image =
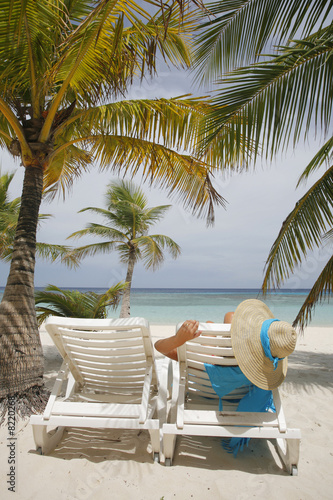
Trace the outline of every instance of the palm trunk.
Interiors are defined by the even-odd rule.
[[[125,290],[123,295],[121,309],[120,314],[120,318],[125,318],[130,317],[130,296],[132,280],[135,262],[135,255],[134,253],[130,253],[128,264],[126,279],[127,286]]]
[[[20,398],[32,388],[41,388],[43,384],[43,354],[37,324],[34,297],[34,282],[36,234],[39,209],[41,201],[43,184],[43,171],[41,166],[26,166],[21,202],[21,206],[14,245],[14,249],[8,278],[3,298],[0,307],[0,400],[6,399],[6,397],[16,395]]]

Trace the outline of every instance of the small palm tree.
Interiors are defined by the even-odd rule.
[[[118,306],[121,295],[126,288],[126,284],[122,283],[118,283],[103,294],[98,294],[91,291],[83,293],[77,290],[63,290],[54,285],[49,285],[42,291],[35,292],[35,300],[38,325],[40,326],[46,319],[50,315],[65,317],[90,318],[95,318],[99,319],[107,317],[108,308],[114,309]]]
[[[10,201],[9,192],[9,187],[14,177],[15,173],[10,174],[6,173],[2,175],[0,170],[0,258],[6,262],[10,262],[13,254],[13,248],[16,230],[21,204],[21,200],[20,196]],[[75,257],[70,254],[70,247],[63,245],[52,244],[40,242],[36,242],[36,254],[40,257],[51,260],[53,262],[59,260],[70,267],[76,267],[78,263]],[[39,222],[46,219],[52,216],[46,214],[39,214],[38,219]]]
[[[105,253],[114,250],[119,252],[121,262],[127,264],[126,284],[128,285],[123,295],[120,317],[130,317],[130,295],[134,266],[137,261],[142,260],[146,268],[155,270],[164,261],[163,249],[167,248],[174,259],[180,254],[180,248],[176,242],[165,235],[155,234],[148,234],[149,228],[162,218],[170,205],[147,207],[147,200],[141,189],[129,182],[123,181],[119,183],[111,183],[106,195],[107,203],[107,209],[88,207],[80,211],[90,211],[102,215],[106,220],[106,225],[91,223],[84,229],[71,234],[68,238],[76,238],[88,235],[98,236],[108,240],[101,243],[91,244],[77,248],[72,252],[79,258],[94,255],[99,252]]]
[[[14,239],[20,205],[20,197],[10,201],[9,196],[9,187],[15,173],[10,174],[6,173],[2,175],[0,171],[0,259],[5,259],[8,255],[8,250],[11,246]]]

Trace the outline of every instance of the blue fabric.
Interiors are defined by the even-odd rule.
[[[272,322],[279,321],[278,319],[268,319],[263,322],[260,333],[260,338],[263,349],[266,356],[267,357],[273,362],[274,369],[275,371],[278,365],[278,362],[284,358],[273,357],[271,353],[270,344],[270,339],[268,333],[269,328]]]
[[[270,410],[275,411],[272,394],[272,391],[264,390],[252,384],[242,372],[239,367],[234,367],[205,364],[205,368],[213,388],[220,399],[219,410],[222,411],[222,397],[226,396],[232,391],[240,387],[245,386],[249,387],[249,391],[240,401],[236,411],[255,412],[264,412]],[[233,438],[222,440],[222,446],[236,457],[239,450],[242,450],[245,444],[248,445],[250,438]]]

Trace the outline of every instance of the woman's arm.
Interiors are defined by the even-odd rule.
[[[157,351],[174,360],[178,361],[177,348],[179,347],[189,340],[197,337],[202,333],[198,330],[199,322],[192,320],[186,320],[179,329],[174,336],[164,339],[160,339],[154,344]]]

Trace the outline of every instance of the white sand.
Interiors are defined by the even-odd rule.
[[[40,500],[105,499],[120,500],[225,499],[239,500],[243,499],[296,500],[331,499],[333,488],[333,379],[332,375],[333,343],[333,328],[310,328],[306,329],[304,336],[299,338],[296,350],[290,358],[287,379],[281,388],[281,392],[288,425],[300,428],[302,433],[299,473],[297,477],[288,476],[283,470],[272,443],[261,440],[252,440],[247,448],[235,458],[222,449],[218,438],[198,438],[186,437],[178,439],[173,466],[167,468],[161,464],[154,464],[150,452],[148,432],[89,430],[69,429],[55,451],[50,456],[41,456],[36,453],[31,428],[27,421],[18,423],[15,445],[16,468],[15,473],[15,493],[8,491],[7,476],[10,470],[9,463],[8,430],[5,424],[0,431],[0,499]],[[52,387],[61,359],[46,332],[41,332],[45,358],[45,375],[48,387]],[[174,328],[167,326],[151,326],[154,340],[172,333]]]

